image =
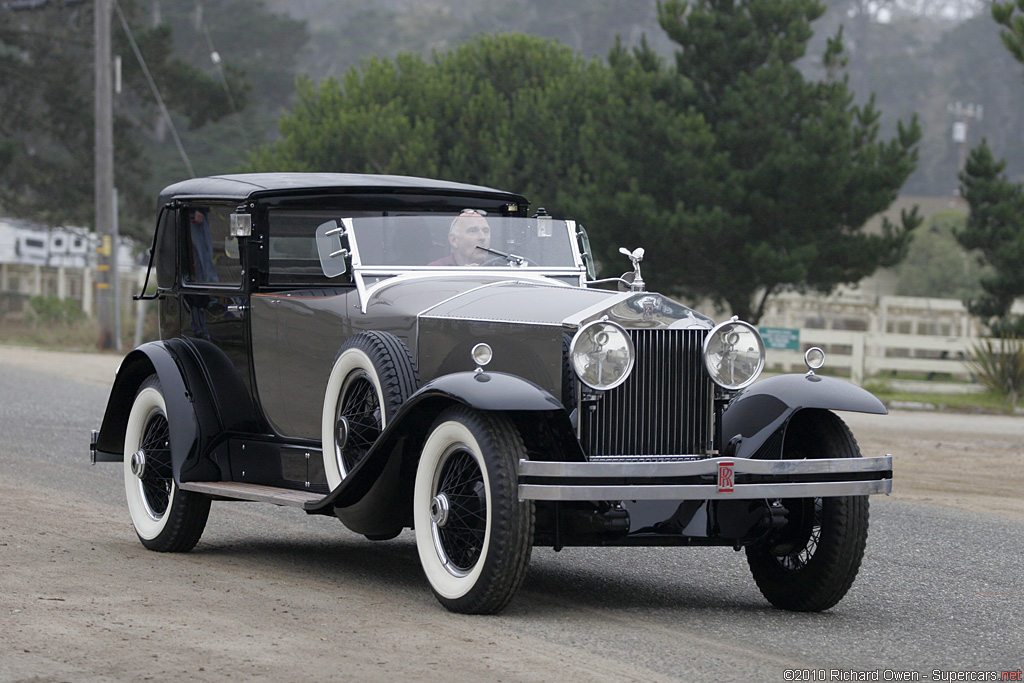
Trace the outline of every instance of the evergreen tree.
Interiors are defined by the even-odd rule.
[[[872,98],[863,106],[854,106],[845,80],[836,77],[843,65],[841,35],[829,41],[824,60],[830,79],[808,83],[793,64],[804,55],[812,23],[824,10],[815,0],[671,0],[659,5],[661,25],[679,48],[675,65],[679,76],[693,83],[691,105],[708,122],[714,138],[712,153],[727,160],[715,195],[702,207],[716,219],[676,235],[682,245],[704,245],[697,255],[704,268],[677,266],[671,275],[685,290],[727,303],[736,315],[756,323],[770,294],[787,287],[828,292],[840,283],[855,283],[881,266],[894,265],[904,256],[913,229],[921,222],[915,211],[905,213],[899,226],[885,220],[880,234],[865,233],[865,222],[888,207],[915,166],[920,130],[915,118],[909,125],[899,124],[895,139],[878,141],[879,115]],[[685,249],[664,258],[683,265],[689,258]]]
[[[1004,27],[1000,34],[1004,46],[1017,61],[1024,64],[1024,0],[1016,0],[1016,2],[992,3],[992,16],[996,23]]]
[[[1013,320],[1010,310],[1016,298],[1024,295],[1024,186],[1009,182],[1004,175],[1006,160],[997,161],[985,140],[981,145],[971,151],[961,179],[961,193],[970,206],[970,215],[966,226],[956,237],[965,248],[978,249],[984,262],[993,266],[995,273],[982,279],[983,295],[967,302],[969,311],[983,319],[992,331],[1024,333],[1024,319]],[[1004,45],[1019,62],[1024,64],[1024,0],[1017,0],[1016,6],[1011,2],[992,5],[992,16],[997,23],[1005,27],[1001,34]]]
[[[591,81],[590,73],[600,67],[575,57],[569,49],[550,41],[521,34],[482,36],[449,52],[435,54],[430,61],[404,52],[393,60],[374,58],[348,71],[340,81],[331,77],[316,85],[308,79],[299,79],[297,105],[278,123],[282,138],[251,155],[247,170],[335,171],[409,174],[513,188],[539,200],[554,199],[564,184],[576,133],[589,109],[583,95]]]
[[[987,143],[983,143],[971,151],[962,176],[962,192],[970,207],[970,213],[965,228],[957,233],[957,239],[965,249],[977,249],[983,261],[993,267],[994,273],[981,279],[982,295],[967,302],[968,310],[982,319],[994,332],[1014,330],[1014,324],[1010,317],[1010,310],[1016,298],[1024,294],[1024,186],[1009,182],[1003,174],[1006,164],[1005,160],[996,161]]]
[[[485,36],[428,61],[413,55],[371,60],[339,80],[301,81],[297,106],[280,121],[281,139],[250,157],[249,170],[325,170],[426,175],[524,191],[537,205],[577,218],[592,229],[596,256],[613,273],[625,268],[618,247],[646,247],[645,277],[653,289],[713,298],[755,323],[768,296],[786,286],[828,290],[840,283],[853,282],[902,258],[917,216],[909,212],[899,227],[886,221],[880,234],[864,234],[866,219],[887,208],[914,165],[918,125],[900,126],[896,139],[877,142],[879,114],[872,103],[854,108],[844,80],[807,83],[793,65],[810,34],[808,23],[821,9],[809,0],[760,1],[697,3],[688,10],[679,2],[660,7],[668,35],[683,47],[673,70],[645,41],[630,51],[616,45],[606,63],[584,61],[553,42],[519,34]],[[828,65],[839,68],[841,43],[831,42]]]
[[[93,144],[93,5],[68,3],[4,4],[0,11],[0,109],[0,211],[7,215],[56,224],[91,225],[94,219]],[[143,151],[159,117],[150,88],[116,11],[112,18],[113,51],[123,57],[123,91],[115,100],[115,182],[121,198],[121,232],[144,236],[152,230],[154,192],[146,183],[153,170]],[[175,56],[175,38],[166,23],[147,28],[136,3],[120,3],[139,49],[170,110],[186,119],[189,128],[200,129],[246,106],[248,86],[241,71],[228,68],[226,82]],[[183,171],[177,170],[161,184],[182,178]],[[244,143],[238,142],[232,166],[241,156]],[[195,39],[194,32],[183,37]]]

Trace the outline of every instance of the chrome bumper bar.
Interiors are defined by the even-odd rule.
[[[680,462],[563,462],[520,460],[518,465],[520,500],[570,501],[671,500],[730,500],[848,496],[852,495],[889,494],[892,489],[892,454],[880,457],[795,460],[754,460],[719,457]]]

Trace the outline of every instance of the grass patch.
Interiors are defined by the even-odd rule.
[[[98,327],[95,321],[90,319],[79,320],[68,324],[41,324],[26,320],[9,320],[0,321],[0,341],[6,345],[12,345],[81,352],[97,350]]]
[[[994,392],[961,394],[919,393],[893,390],[884,382],[869,382],[863,387],[888,405],[899,403],[929,404],[940,410],[946,410],[964,412],[978,412],[1011,414],[1015,411],[1005,397]]]
[[[28,310],[21,316],[0,316],[0,344],[77,352],[94,352],[98,350],[99,328],[97,321],[85,315],[74,301],[52,297],[34,297]],[[143,331],[143,342],[159,337],[156,306],[146,308],[146,318]],[[133,347],[135,328],[133,316],[123,314],[121,335],[122,349],[126,351]]]

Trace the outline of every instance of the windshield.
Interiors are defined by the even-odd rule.
[[[393,216],[352,219],[353,234],[359,266],[479,267],[578,268],[572,247],[574,236],[569,225],[564,221],[547,218],[516,218],[484,215],[468,211],[456,216],[448,215]]]

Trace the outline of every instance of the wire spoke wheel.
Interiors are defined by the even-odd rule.
[[[161,552],[185,552],[192,549],[198,542],[205,528],[210,508],[210,498],[201,494],[181,490],[175,482],[172,452],[172,432],[167,404],[159,381],[155,375],[144,381],[137,393],[129,415],[124,442],[124,479],[127,502],[134,527],[141,542],[149,549]]]
[[[354,334],[339,350],[328,379],[322,417],[322,436],[323,462],[328,484],[332,490],[338,487],[365,458],[402,405],[418,386],[418,379],[408,351],[403,342],[393,335],[376,330]]]
[[[801,524],[803,528],[799,535],[801,540],[791,549],[774,556],[779,565],[786,571],[797,571],[807,566],[813,557],[821,539],[823,503],[822,497],[812,499],[802,499],[798,501],[786,501],[787,505],[791,510],[799,506],[803,508],[801,515],[805,521]],[[773,548],[772,553],[779,552],[779,548]]]
[[[379,436],[382,430],[382,409],[375,385],[365,370],[356,370],[347,379],[343,387],[338,405],[338,413],[336,421],[336,455],[343,472],[350,472],[362,459]]]
[[[142,498],[151,517],[155,520],[161,519],[170,504],[173,482],[173,476],[169,436],[169,425],[165,415],[161,412],[155,412],[145,426],[140,450],[145,454],[145,468],[139,480]]]
[[[534,503],[518,499],[517,463],[527,455],[519,432],[506,417],[491,413],[480,413],[462,405],[443,411],[431,428],[420,455],[413,495],[413,511],[417,548],[424,572],[436,597],[450,611],[462,613],[485,614],[498,612],[506,606],[522,583],[532,550],[534,521]]]
[[[444,456],[439,473],[439,481],[436,487],[434,499],[447,501],[447,514],[443,520],[432,519],[431,526],[435,541],[435,546],[442,563],[453,575],[462,577],[468,574],[480,557],[486,536],[487,514],[486,487],[483,480],[483,474],[471,452],[459,447]]]

